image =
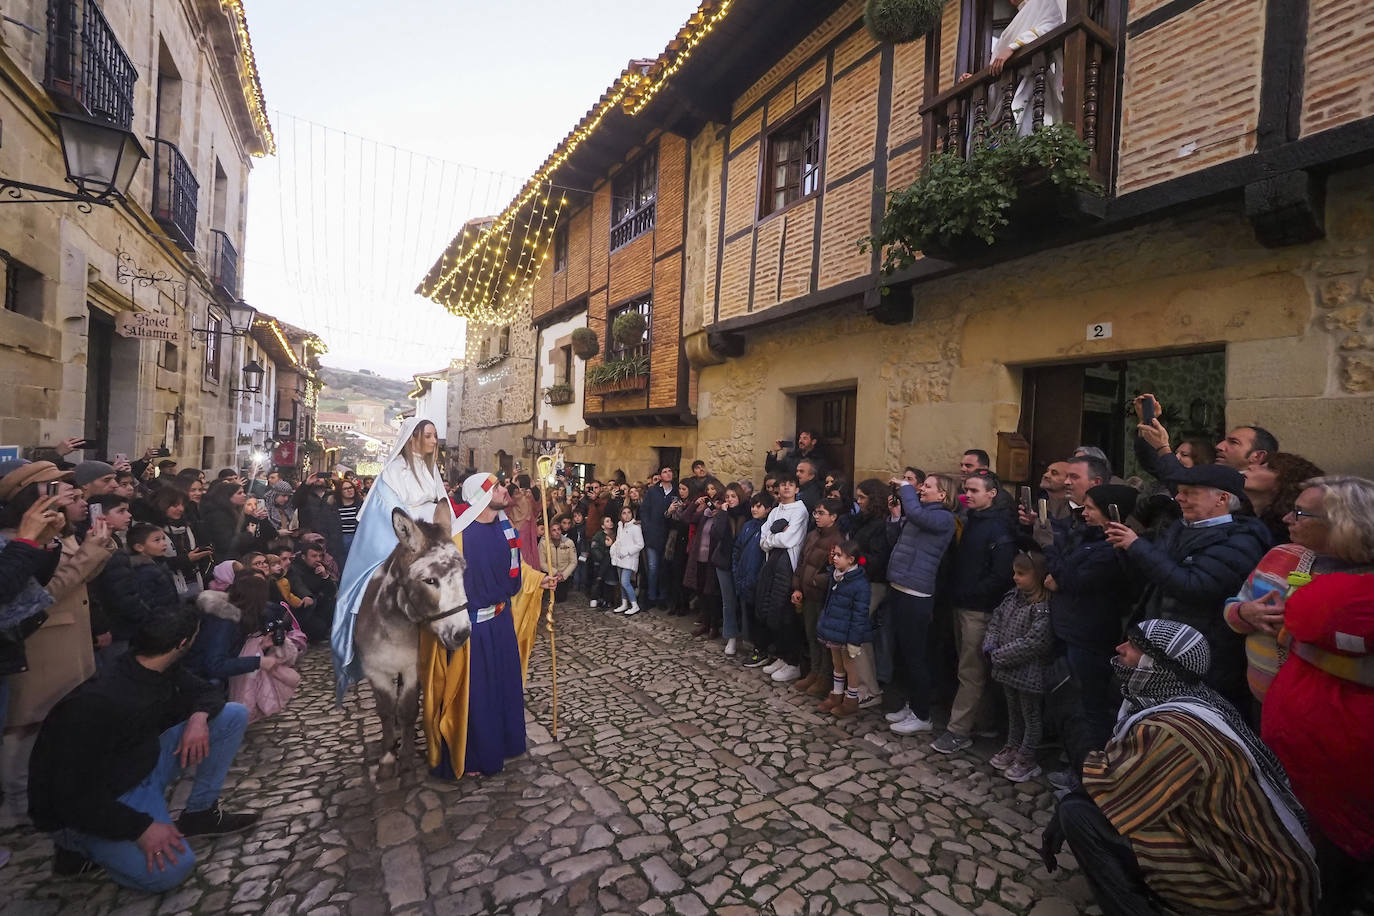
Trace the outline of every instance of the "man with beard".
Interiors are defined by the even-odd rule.
[[[421,632],[420,676],[423,689],[423,714],[430,765],[435,776],[454,779],[471,770],[491,775],[503,769],[504,760],[526,752],[523,681],[540,614],[542,590],[556,588],[556,579],[521,561],[520,539],[505,512],[512,499],[506,487],[494,475],[478,473],[467,478],[462,487],[463,504],[458,507],[454,539],[466,561],[464,583],[472,625],[470,641],[457,651],[447,651],[428,628]]]
[[[1113,663],[1125,699],[1112,740],[1103,751],[1090,754],[1083,768],[1082,788],[1064,796],[1044,834],[1041,855],[1048,870],[1056,870],[1056,854],[1067,840],[1106,916],[1184,912],[1211,914],[1265,913],[1301,916],[1315,912],[1318,878],[1304,815],[1279,761],[1247,726],[1233,706],[1202,682],[1212,656],[1202,633],[1182,622],[1152,619],[1131,628]]]

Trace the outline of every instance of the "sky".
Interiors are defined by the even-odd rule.
[[[329,348],[325,364],[401,378],[440,368],[462,354],[463,322],[412,291],[467,218],[497,213],[633,58],[657,56],[697,6],[695,0],[501,0],[497,2],[397,0],[382,4],[337,0],[246,0],[245,9],[278,149],[277,156],[253,161],[243,264],[245,298],[259,310],[318,333]]]

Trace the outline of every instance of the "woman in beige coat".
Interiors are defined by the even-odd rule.
[[[7,808],[20,808],[7,814],[21,813],[26,800],[28,758],[40,724],[61,698],[96,672],[87,584],[99,574],[117,547],[103,519],[93,525],[84,542],[79,543],[72,531],[72,519],[85,519],[87,508],[78,491],[64,509],[69,519],[62,541],[62,557],[46,588],[55,600],[45,623],[24,642],[28,670],[9,677],[10,703],[0,768]],[[69,489],[71,485],[60,483],[59,488]]]

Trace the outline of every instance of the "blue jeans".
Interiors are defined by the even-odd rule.
[[[633,604],[637,604],[637,597],[632,582],[633,570],[625,568],[618,568],[619,582],[624,596],[626,600]]]
[[[659,571],[662,560],[662,548],[646,547],[644,553],[646,561],[647,575],[647,601],[652,602],[662,601],[665,597],[660,591]]]
[[[723,612],[722,636],[728,640],[738,638],[741,632],[741,625],[739,601],[735,591],[733,577],[731,570],[716,567],[715,570],[720,588]],[[745,639],[749,638],[746,632]]]
[[[56,845],[79,853],[104,867],[112,880],[123,886],[150,893],[161,893],[179,885],[189,876],[195,864],[195,856],[188,842],[184,853],[177,853],[176,863],[168,861],[165,870],[148,872],[145,854],[134,841],[101,838],[67,828],[53,834]],[[241,743],[248,720],[247,708],[239,703],[227,703],[221,712],[208,722],[210,735],[208,756],[196,767],[193,787],[186,804],[186,811],[201,811],[211,808],[218,799],[228,770]],[[176,751],[187,723],[183,722],[164,731],[160,737],[160,756],[154,768],[139,785],[121,795],[119,801],[161,823],[172,823],[166,799],[167,790],[182,772]]]

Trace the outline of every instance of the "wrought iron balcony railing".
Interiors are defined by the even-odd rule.
[[[1057,95],[1056,85],[1062,80],[1062,121],[1071,124],[1090,151],[1089,170],[1096,181],[1109,188],[1114,147],[1116,48],[1112,35],[1102,24],[1103,4],[1098,0],[1069,0],[1067,22],[1015,51],[997,76],[987,66],[922,105],[926,158],[937,152],[957,152],[965,157],[972,146],[1004,128],[1025,133],[1053,123],[1052,93]]]
[[[231,299],[237,299],[239,293],[238,254],[229,237],[223,230],[211,230],[210,271],[213,284]]]
[[[131,59],[121,46],[95,0],[49,0],[47,15],[48,34],[44,86],[65,108],[108,120],[127,129],[133,118],[133,89],[137,74]]]
[[[154,139],[153,216],[170,234],[179,247],[189,251],[194,250],[195,244],[198,198],[198,184],[186,159],[175,145],[167,140]]]

